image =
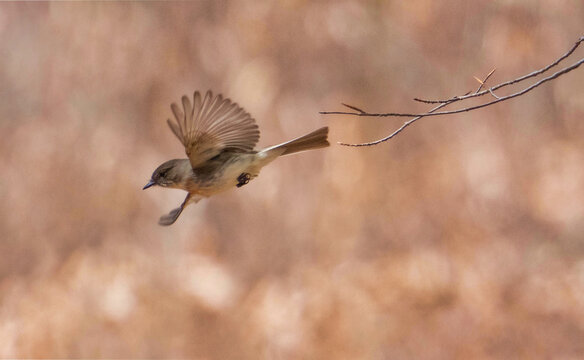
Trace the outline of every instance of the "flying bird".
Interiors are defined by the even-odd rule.
[[[203,99],[199,91],[194,91],[193,104],[187,96],[182,96],[182,109],[175,103],[170,105],[176,121],[167,120],[169,127],[184,146],[188,159],[175,159],[164,162],[153,173],[150,180],[143,188],[144,189],[157,185],[162,187],[182,189],[189,193],[179,207],[160,217],[159,224],[165,226],[173,224],[187,205],[198,202],[202,199],[235,187],[241,187],[257,176],[262,168],[280,156],[329,146],[327,139],[329,127],[323,127],[306,135],[281,144],[258,150],[253,150],[259,139],[260,133],[255,121],[242,107],[221,95],[213,96],[212,92],[208,90]]]

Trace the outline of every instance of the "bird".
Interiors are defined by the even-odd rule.
[[[260,170],[278,157],[303,151],[321,148],[329,146],[328,137],[328,127],[323,127],[295,139],[259,150],[254,150],[261,134],[253,117],[236,103],[218,93],[215,97],[210,89],[203,97],[199,91],[194,92],[192,104],[188,96],[182,96],[182,109],[175,103],[170,104],[175,121],[167,120],[168,126],[184,147],[188,158],[167,160],[155,169],[143,190],[156,186],[186,190],[188,194],[179,207],[160,217],[159,224],[165,227],[175,223],[185,207],[216,194],[235,188],[240,188],[259,175]]]

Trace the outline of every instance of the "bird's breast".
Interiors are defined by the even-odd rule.
[[[186,187],[188,191],[200,194],[204,196],[210,196],[227,190],[239,184],[237,178],[243,173],[249,173],[253,177],[257,176],[259,169],[255,170],[256,154],[240,153],[233,153],[220,156],[211,160],[196,169],[192,169],[192,173],[187,182]]]

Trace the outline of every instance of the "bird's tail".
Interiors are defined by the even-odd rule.
[[[321,128],[301,137],[297,138],[281,144],[265,149],[261,152],[272,153],[276,150],[284,150],[278,155],[286,155],[307,150],[315,149],[329,146],[329,143],[327,139],[328,135],[328,127],[323,127]]]

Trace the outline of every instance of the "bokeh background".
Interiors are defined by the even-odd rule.
[[[482,110],[455,116],[424,119],[390,142],[371,148],[346,148],[335,143],[371,141],[393,132],[405,119],[374,119],[319,115],[320,110],[342,110],[341,101],[375,112],[428,110],[411,98],[444,98],[478,88],[477,80],[496,67],[492,85],[543,67],[568,50],[583,33],[584,1],[536,1],[295,1],[286,1],[104,2],[1,3],[0,12],[0,357],[38,358],[341,359],[450,359],[583,358],[584,350],[584,72],[581,68],[520,98]],[[233,99],[253,115],[262,130],[260,146],[276,144],[328,124],[332,147],[278,159],[250,184],[188,207],[174,226],[158,227],[157,219],[184,200],[181,190],[141,189],[160,162],[185,155],[164,121],[171,116],[169,104],[196,90],[212,89]],[[567,63],[584,56],[581,49]]]

